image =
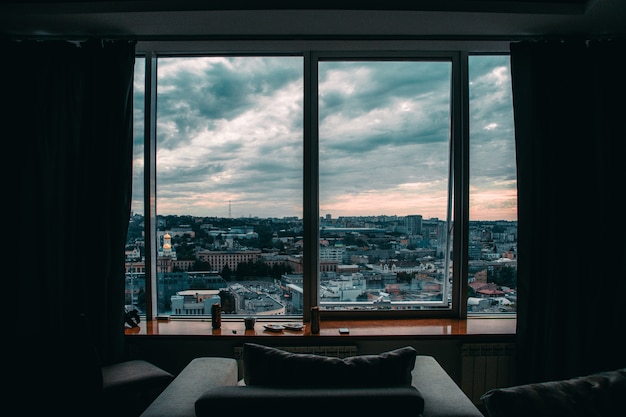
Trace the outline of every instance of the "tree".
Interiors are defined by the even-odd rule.
[[[200,260],[196,260],[193,265],[191,269],[191,270],[196,271],[209,271],[211,270],[211,266],[209,262],[204,261]]]
[[[468,286],[468,297],[476,297],[476,292],[474,288],[470,286]]]
[[[403,271],[399,271],[401,272],[398,272],[396,277],[398,282],[403,282],[410,283],[413,278],[415,277],[415,273],[408,273]]]
[[[232,272],[227,263],[223,268],[220,274],[221,274],[222,278],[227,281],[230,281],[232,277]]]
[[[512,267],[504,267],[497,271],[494,275],[494,281],[498,286],[502,286],[512,288],[517,288],[517,275],[516,270]]]

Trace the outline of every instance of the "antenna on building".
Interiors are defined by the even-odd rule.
[[[229,204],[228,215],[229,218],[232,218],[231,207],[231,200],[229,200]]]

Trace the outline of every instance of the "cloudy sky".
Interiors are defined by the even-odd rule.
[[[192,58],[160,58],[158,65],[157,134],[157,213],[162,214],[232,217],[267,217],[302,216],[303,152],[303,61],[301,57],[196,57]],[[326,61],[319,63],[320,215],[346,216],[422,214],[425,218],[446,216],[450,113],[450,64],[443,62],[388,61],[384,62]],[[471,130],[471,218],[475,220],[516,219],[516,190],[512,111],[508,57],[472,57],[470,61]],[[143,62],[138,59],[136,69],[135,98],[135,136],[136,148],[133,211],[142,211],[143,121]]]

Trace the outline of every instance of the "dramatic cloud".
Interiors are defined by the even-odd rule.
[[[517,193],[512,96],[508,56],[475,56],[469,60],[470,88],[470,218],[477,220],[493,220],[498,219],[517,220]]]
[[[303,59],[298,57],[194,57],[190,58],[162,58],[158,60],[157,105],[157,213],[164,214],[211,216],[250,216],[267,217],[302,216],[303,158]],[[425,218],[446,216],[449,165],[451,64],[444,62],[388,61],[382,62],[320,61],[318,78],[319,98],[320,213],[334,216],[422,214]],[[508,57],[475,57],[470,60],[472,203],[481,208],[471,218],[479,219],[515,219],[515,168]],[[135,101],[135,173],[133,210],[142,211],[143,129],[143,62],[139,59],[136,66]]]
[[[417,62],[409,61],[387,62],[331,62],[320,62],[319,100],[320,104],[320,210],[333,216],[368,215],[394,215],[421,214],[426,217],[445,217],[446,210],[447,182],[448,168],[449,146],[451,64],[442,62]]]

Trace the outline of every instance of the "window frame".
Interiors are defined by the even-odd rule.
[[[364,43],[358,42],[308,41],[297,42],[277,41],[251,42],[138,42],[136,59],[145,59],[144,146],[144,208],[146,252],[145,257],[146,320],[157,318],[157,274],[156,255],[157,251],[156,172],[156,86],[157,60],[162,57],[225,56],[303,56],[304,99],[303,104],[303,179],[303,218],[304,236],[303,271],[303,321],[309,321],[311,307],[317,304],[319,292],[319,168],[318,83],[318,61],[328,59],[400,59],[449,60],[452,65],[450,124],[451,146],[449,202],[451,212],[446,224],[454,229],[452,236],[452,256],[452,301],[449,309],[396,310],[379,311],[320,311],[322,319],[336,319],[467,318],[467,300],[469,209],[469,90],[468,58],[470,54],[480,54],[454,44],[455,48],[425,47],[423,42],[395,41]],[[488,54],[508,54],[508,44],[500,46],[501,51]]]

